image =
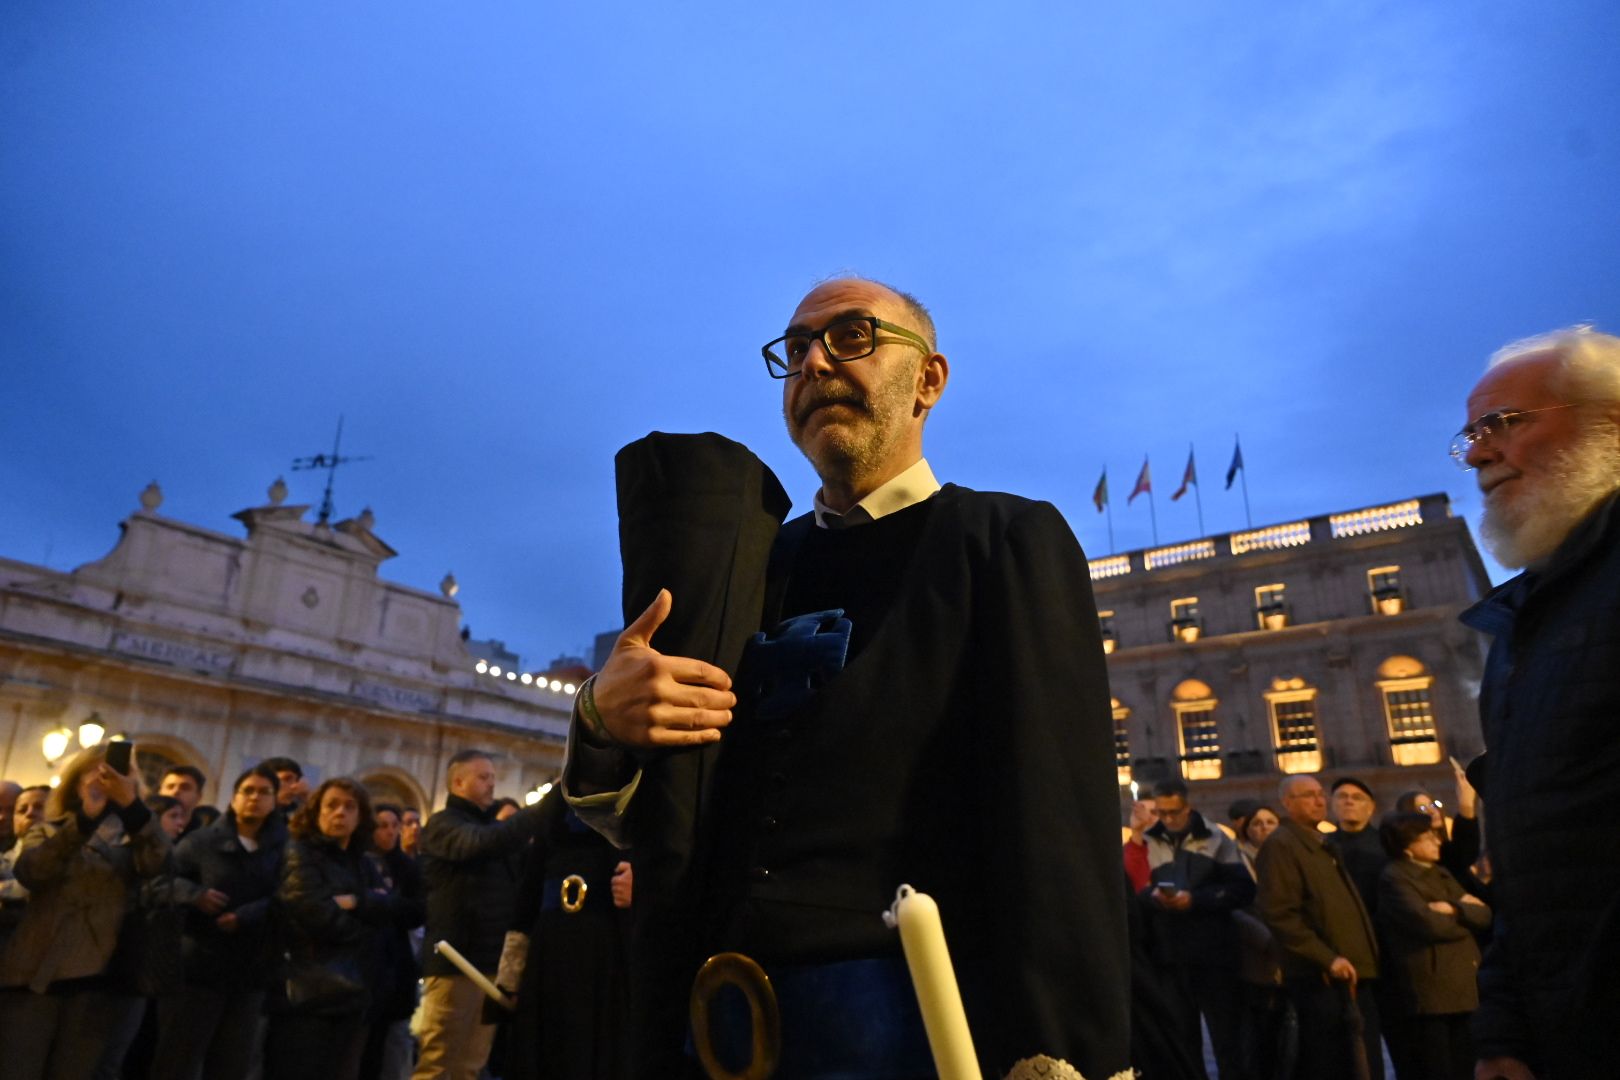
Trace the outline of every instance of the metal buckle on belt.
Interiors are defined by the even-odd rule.
[[[781,1055],[781,1019],[776,995],[768,976],[755,960],[742,954],[729,952],[710,957],[695,978],[688,1003],[693,1043],[700,1062],[713,1080],[768,1080],[776,1071]],[[742,993],[749,1009],[751,1058],[740,1072],[733,1072],[722,1064],[716,1052],[710,1027],[710,1011],[717,994],[726,986],[733,986]]]
[[[560,903],[563,910],[570,914],[577,914],[582,910],[588,890],[588,885],[584,878],[577,874],[570,874],[562,880],[559,893]],[[571,885],[575,888],[571,898],[570,894]]]

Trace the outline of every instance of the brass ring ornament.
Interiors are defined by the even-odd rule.
[[[694,980],[690,1001],[690,1014],[693,1042],[700,1062],[711,1080],[769,1080],[778,1067],[781,1047],[781,1022],[777,999],[768,976],[754,959],[738,953],[721,953],[710,958],[702,967]],[[721,1063],[714,1049],[710,1025],[710,1008],[717,995],[727,986],[735,987],[747,1001],[750,1015],[750,1059],[740,1072],[733,1072]]]
[[[587,882],[579,874],[570,874],[562,880],[560,887],[560,902],[562,910],[570,914],[577,914],[582,910],[588,890]],[[569,894],[573,886],[573,896]]]

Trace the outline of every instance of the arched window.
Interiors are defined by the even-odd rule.
[[[1224,771],[1216,710],[1218,704],[1209,685],[1195,679],[1188,679],[1179,684],[1172,693],[1172,709],[1176,713],[1182,774],[1188,780],[1219,779]]]
[[[1273,679],[1271,690],[1263,694],[1268,704],[1278,768],[1285,773],[1314,773],[1320,771],[1323,763],[1316,716],[1317,689],[1298,677]]]
[[[1379,667],[1377,685],[1383,700],[1393,760],[1400,766],[1438,764],[1442,759],[1430,694],[1433,678],[1420,661],[1408,656],[1397,655],[1389,658]]]
[[[1122,787],[1128,786],[1132,780],[1128,722],[1132,711],[1116,698],[1112,698],[1111,702],[1114,728],[1114,739],[1118,784]]]

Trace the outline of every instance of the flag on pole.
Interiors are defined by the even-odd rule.
[[[1127,506],[1139,495],[1146,493],[1151,493],[1151,479],[1148,459],[1145,455],[1143,465],[1138,477],[1134,488],[1127,500]]]
[[[1234,454],[1225,476],[1225,489],[1229,491],[1239,472],[1245,468],[1242,456],[1240,441],[1235,440]]]
[[[1171,501],[1176,501],[1187,493],[1189,486],[1197,484],[1197,480],[1193,449],[1189,447],[1189,456],[1180,487],[1171,496]]]
[[[1105,468],[1094,490],[1092,500],[1099,513],[1103,512],[1109,501],[1106,468]]]

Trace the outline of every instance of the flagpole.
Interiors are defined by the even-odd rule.
[[[1199,527],[1199,535],[1201,539],[1205,534],[1201,506],[1201,497],[1200,490],[1201,486],[1196,480],[1193,484]]]
[[[1147,491],[1150,502],[1150,518],[1154,545],[1158,547],[1159,539],[1157,534],[1155,502],[1151,484]]]
[[[1246,527],[1252,530],[1253,526],[1246,480],[1246,461],[1244,461],[1239,471],[1242,484],[1242,488],[1245,507]],[[1235,432],[1235,443],[1240,447],[1240,440]]]
[[[1107,498],[1104,503],[1106,511],[1107,523],[1110,548],[1110,555],[1114,554],[1116,549],[1115,547],[1114,532],[1112,523],[1111,498]]]

